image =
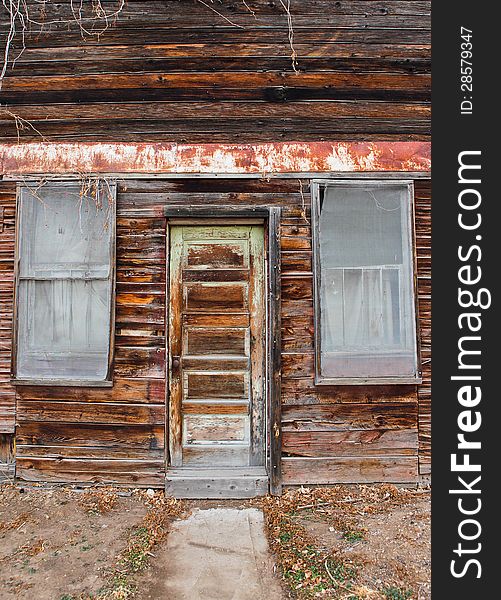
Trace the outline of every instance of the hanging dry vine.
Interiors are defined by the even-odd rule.
[[[0,105],[0,109],[2,113],[9,117],[13,119],[16,128],[17,134],[17,142],[20,143],[21,134],[23,131],[30,130],[39,136],[44,141],[48,141],[46,137],[29,121],[23,118],[10,110],[6,107]]]
[[[298,65],[297,59],[297,55],[294,44],[294,32],[291,13],[290,8],[291,4],[291,0],[279,0],[281,5],[285,12],[287,17],[288,29],[288,36],[291,53],[291,57],[290,55],[293,70],[297,73],[298,71],[297,67]]]
[[[70,188],[66,189],[66,194],[68,198],[74,200],[78,215],[80,231],[83,236],[82,217],[82,212],[84,205],[92,203],[97,213],[104,210],[103,219],[102,232],[103,234],[113,226],[113,216],[115,212],[115,194],[113,189],[117,184],[117,179],[102,175],[81,172],[75,174],[74,183],[77,190],[73,192]],[[53,176],[45,176],[36,180],[30,179],[20,176],[19,178],[25,188],[29,191],[30,195],[42,204],[45,212],[52,210],[43,197],[43,189],[54,181],[58,181],[58,178]]]
[[[70,0],[70,10],[72,15],[70,19],[52,19],[48,7],[53,4],[52,0],[32,0],[38,16],[34,15],[27,0],[1,0],[3,8],[7,15],[8,22],[7,26],[8,30],[3,51],[3,57],[0,72],[0,90],[8,68],[14,68],[16,63],[26,49],[26,32],[33,32],[41,34],[45,29],[55,25],[62,26],[76,24],[83,38],[93,36],[98,39],[116,20],[125,7],[126,0],[117,0],[117,7],[109,13],[103,6],[101,0]],[[20,47],[14,55],[13,46],[14,40],[19,40]]]
[[[26,33],[33,33],[40,34],[54,26],[62,27],[76,25],[83,39],[94,37],[98,40],[109,28],[115,24],[126,5],[127,0],[116,0],[116,5],[111,11],[107,11],[100,0],[70,0],[69,5],[72,18],[66,19],[62,18],[56,19],[49,9],[54,6],[53,0],[31,0],[31,8],[29,0],[0,0],[7,18],[7,32],[5,40],[2,44],[0,70],[0,91],[8,69],[13,68],[22,55],[26,48]],[[288,38],[291,53],[290,57],[293,70],[297,72],[297,55],[294,45],[294,33],[291,10],[291,0],[278,0],[287,18]],[[214,0],[195,0],[215,13],[223,20],[232,26],[244,29],[243,25],[237,24],[214,7]],[[256,14],[246,1],[242,0],[243,4],[248,12],[257,20]],[[14,41],[20,46],[14,50]]]
[[[56,4],[51,0],[0,0],[0,6],[7,15],[7,32],[4,45],[0,40],[0,92],[8,69],[14,69],[16,64],[26,49],[26,37],[28,33],[40,35],[54,26],[65,27],[77,26],[83,40],[93,37],[98,40],[111,27],[115,24],[126,6],[127,0],[117,0],[114,9],[107,11],[100,0],[69,0],[71,17],[66,19],[62,18],[55,18],[56,9],[50,10]],[[0,103],[0,112],[8,119],[12,119],[16,128],[18,144],[23,132],[32,131],[44,141],[48,141],[36,126]],[[298,74],[297,54],[294,45],[294,33],[291,10],[291,0],[278,0],[287,18],[288,39],[290,48],[290,58],[293,71]],[[231,26],[244,29],[243,25],[237,24],[213,7],[214,0],[194,0],[212,11]],[[256,14],[246,1],[242,0],[244,8],[257,20]]]

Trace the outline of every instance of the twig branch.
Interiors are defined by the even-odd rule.
[[[288,35],[289,43],[291,51],[291,59],[292,67],[295,73],[298,73],[297,64],[298,66],[297,58],[297,54],[294,45],[294,32],[292,20],[292,16],[290,10],[291,0],[279,0],[281,5],[286,13],[288,26]]]
[[[205,2],[202,0],[196,0],[200,3],[208,8],[226,21],[233,26],[243,29],[244,29],[244,27],[235,23]]]
[[[2,52],[2,63],[0,69],[0,91],[9,65],[13,68],[26,48],[25,37],[26,32],[30,26],[38,27],[38,33],[42,32],[44,27],[52,25],[67,25],[76,24],[79,28],[83,39],[87,36],[94,36],[98,38],[107,30],[118,17],[125,7],[126,0],[117,0],[117,8],[111,12],[107,12],[103,6],[101,0],[88,0],[85,6],[85,0],[77,0],[79,5],[75,6],[75,0],[70,0],[71,19],[53,19],[47,18],[47,6],[51,4],[52,0],[40,0],[38,3],[40,7],[40,18],[32,17],[26,0],[1,0],[1,4],[8,15],[8,30],[4,48]],[[14,39],[20,35],[21,47],[16,57],[10,58]],[[90,7],[90,16],[83,16],[86,6]],[[94,29],[94,25],[102,22],[102,27]],[[91,22],[91,27],[86,27],[85,22]]]
[[[354,595],[352,591],[352,590],[343,584],[339,581],[335,579],[329,569],[328,564],[328,559],[326,559],[324,563],[325,568],[330,578],[335,585],[336,587],[340,587],[345,590],[349,592],[353,595]]]
[[[48,141],[46,137],[29,121],[18,115],[10,110],[4,106],[0,106],[0,110],[13,119],[16,127],[17,133],[17,140],[20,144],[20,135],[23,130],[30,129],[38,135],[44,141]]]

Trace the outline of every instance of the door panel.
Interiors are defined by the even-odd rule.
[[[265,307],[264,231],[261,226],[178,226],[171,227],[169,343],[169,442],[171,465],[176,467],[207,468],[241,467],[264,465],[265,423],[264,407]]]
[[[183,285],[183,310],[188,313],[199,312],[248,312],[248,281],[239,283],[191,282]]]
[[[220,399],[224,398],[239,399],[249,399],[248,369],[237,373],[221,371],[195,372],[187,369],[184,364],[183,373],[183,396],[187,399]],[[227,368],[224,359],[220,361],[222,368]]]
[[[216,354],[243,356],[249,356],[249,333],[247,329],[217,328],[203,328],[185,327],[185,337],[183,341],[183,353],[193,356],[197,355]]]
[[[213,243],[186,244],[186,265],[190,268],[211,268],[215,269],[234,268],[244,268],[248,267],[248,249],[244,240],[242,242],[231,244],[225,242]]]
[[[207,442],[221,442],[230,443],[234,442],[243,443],[248,442],[249,436],[248,417],[244,416],[215,415],[185,415],[183,416],[185,432],[184,437],[188,444],[203,444]]]

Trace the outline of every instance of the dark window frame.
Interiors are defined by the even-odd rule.
[[[314,345],[315,385],[368,385],[407,384],[416,385],[422,383],[421,366],[417,285],[417,265],[415,231],[414,188],[413,180],[406,179],[354,177],[350,179],[333,177],[329,179],[317,179],[311,180],[312,216],[312,249],[314,317]],[[415,368],[415,376],[395,376],[369,377],[365,376],[330,377],[321,374],[321,291],[320,238],[320,213],[321,199],[325,189],[330,184],[351,186],[362,185],[372,185],[380,187],[400,185],[408,187],[408,239],[410,244],[411,262],[411,288],[410,292],[412,305],[415,342],[414,350]]]
[[[11,381],[12,385],[87,387],[113,387],[113,373],[115,342],[116,282],[116,232],[117,210],[117,185],[115,181],[104,181],[96,178],[98,184],[105,186],[113,201],[110,247],[110,258],[109,283],[111,287],[110,292],[109,339],[106,375],[104,379],[98,380],[71,378],[18,378],[17,372],[18,337],[19,333],[19,284],[20,280],[19,269],[21,242],[21,218],[23,190],[27,188],[56,187],[73,187],[82,183],[79,179],[56,180],[47,182],[41,181],[29,181],[17,184],[16,197],[15,259],[14,266],[14,287],[11,374]]]

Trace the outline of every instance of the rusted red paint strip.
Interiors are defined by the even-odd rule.
[[[143,173],[244,174],[307,173],[381,171],[399,171],[428,172],[431,166],[431,151],[429,142],[383,142],[289,142],[233,145],[229,144],[98,143],[41,143],[0,144],[0,168],[3,175],[31,174],[118,173]]]

